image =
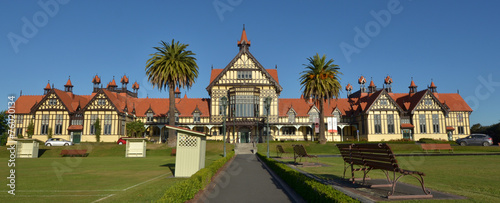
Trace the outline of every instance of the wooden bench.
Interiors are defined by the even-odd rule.
[[[299,160],[300,162],[302,157],[309,158],[315,158],[317,159],[318,157],[314,155],[309,155],[306,151],[305,147],[302,145],[293,145],[294,153],[294,162],[297,163],[296,159],[299,158],[300,158]]]
[[[449,144],[443,143],[445,144],[428,143],[430,144],[421,144],[422,149],[426,151],[427,154],[428,152],[428,150],[438,150],[440,153],[440,150],[449,150],[449,152],[453,152],[453,148]]]
[[[81,156],[83,157],[88,156],[87,151],[86,149],[82,150],[62,150],[60,154],[60,155],[65,156],[65,155],[68,156],[77,156],[75,155]]]
[[[425,188],[424,179],[425,174],[422,172],[408,170],[400,168],[394,154],[389,146],[383,142],[378,144],[337,144],[338,147],[344,159],[348,166],[345,165],[344,170],[344,177],[347,168],[351,167],[351,174],[353,183],[355,183],[354,171],[363,171],[363,184],[366,183],[367,174],[374,169],[379,169],[383,171],[387,178],[388,184],[378,185],[372,185],[369,187],[389,187],[391,188],[388,194],[388,199],[424,198],[432,198],[430,191]],[[399,179],[406,175],[410,175],[416,178],[420,182],[424,195],[394,195],[396,185]]]
[[[285,151],[281,145],[277,145],[276,148],[277,152],[277,156],[280,157],[281,157],[281,155],[289,153],[292,154],[289,152]]]

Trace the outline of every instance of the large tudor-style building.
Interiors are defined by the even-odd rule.
[[[272,99],[269,118],[270,132],[273,140],[317,140],[314,124],[318,122],[318,106],[310,100],[302,98],[278,98],[283,89],[279,82],[277,69],[265,69],[248,50],[251,44],[244,29],[241,38],[238,42],[239,52],[224,69],[212,69],[210,83],[206,89],[211,98],[194,98],[182,97],[180,91],[176,90],[176,125],[213,135],[207,139],[222,140],[223,120],[226,119],[228,141],[233,142],[241,142],[264,141],[268,116],[265,110],[264,101],[267,97]],[[358,81],[360,89],[354,93],[351,83],[346,86],[347,98],[332,99],[324,104],[326,124],[329,116],[336,119],[336,129],[326,132],[328,141],[335,141],[359,139],[371,141],[384,141],[400,139],[416,140],[423,138],[454,140],[468,135],[470,127],[469,116],[472,110],[458,93],[438,93],[433,81],[427,89],[417,91],[417,85],[411,80],[408,93],[392,93],[392,79],[388,76],[384,79],[384,88],[377,88],[373,81],[365,88],[366,79],[362,76]],[[69,78],[62,91],[47,84],[42,95],[21,95],[16,102],[16,134],[26,135],[27,127],[32,121],[35,127],[33,138],[46,140],[50,132],[56,137],[71,140],[77,142],[96,142],[94,123],[99,118],[102,128],[101,142],[115,142],[119,137],[126,136],[126,123],[139,120],[145,123],[147,131],[144,135],[156,140],[164,140],[168,131],[164,126],[168,122],[169,98],[137,98],[139,85],[134,83],[130,92],[127,87],[130,78],[123,76],[121,80],[122,88],[118,87],[114,79],[104,88],[101,84],[101,78],[97,75],[92,79],[93,90],[91,95],[76,95],[72,93],[73,86]],[[227,98],[226,117],[222,108],[221,101],[223,97]]]

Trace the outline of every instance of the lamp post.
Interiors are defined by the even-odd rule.
[[[267,158],[271,157],[270,156],[269,141],[269,136],[270,132],[269,125],[270,109],[271,101],[272,103],[272,98],[268,97],[264,100],[265,109],[266,107],[267,119],[267,126],[266,130],[267,138]]]
[[[227,103],[227,99],[225,96],[221,98],[221,104],[220,104],[222,108],[223,118],[223,156],[226,157],[226,111]]]

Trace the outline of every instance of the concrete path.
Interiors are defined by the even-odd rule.
[[[283,183],[279,183],[281,180],[275,178],[257,158],[255,154],[238,154],[225,170],[220,173],[209,187],[200,197],[197,202],[230,202],[232,203],[257,202],[261,203],[266,202],[299,202],[303,200],[297,200],[297,195]]]

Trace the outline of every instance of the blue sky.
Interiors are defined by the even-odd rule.
[[[397,92],[407,92],[412,76],[419,90],[426,89],[432,79],[441,93],[454,93],[458,91],[474,110],[471,116],[471,124],[479,123],[488,125],[499,122],[500,80],[500,22],[500,1],[432,1],[388,0],[366,1],[257,1],[242,0],[189,1],[92,1],[44,0],[40,1],[1,1],[0,6],[0,49],[2,76],[0,92],[4,97],[0,109],[7,109],[7,95],[19,96],[20,90],[25,95],[41,95],[48,80],[61,90],[70,75],[73,83],[75,94],[90,94],[92,88],[91,79],[97,73],[105,85],[114,78],[118,81],[125,74],[141,85],[140,97],[165,98],[168,94],[151,88],[147,81],[144,70],[147,59],[161,40],[166,41],[174,40],[191,45],[187,48],[196,53],[200,74],[194,86],[186,93],[190,98],[209,98],[205,89],[208,85],[211,67],[223,69],[238,52],[237,41],[245,24],[248,37],[252,44],[249,50],[265,68],[274,68],[277,64],[280,83],[284,89],[280,98],[300,98],[299,74],[304,70],[305,59],[318,53],[334,60],[342,69],[341,83],[343,87],[349,83],[358,90],[357,79],[362,75],[373,80],[378,87],[382,87],[384,78],[389,75],[394,79],[393,90]],[[345,91],[340,95],[346,97]]]

